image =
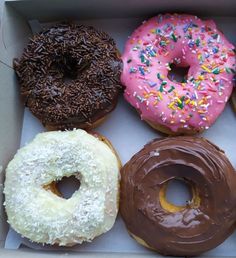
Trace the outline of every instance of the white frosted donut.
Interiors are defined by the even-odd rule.
[[[50,244],[71,245],[85,241],[90,241],[97,236],[111,229],[115,221],[118,210],[118,198],[119,164],[117,158],[113,151],[104,143],[95,137],[82,130],[73,130],[75,131],[57,132],[49,132],[38,134],[33,141],[18,151],[14,158],[9,164],[6,170],[6,176],[4,192],[5,194],[5,206],[8,217],[8,222],[18,233],[34,242]],[[80,180],[80,187],[68,200],[60,197],[50,191],[45,190],[44,186],[61,179],[63,177],[68,177],[73,175]]]

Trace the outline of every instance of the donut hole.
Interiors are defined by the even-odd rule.
[[[161,207],[168,212],[173,212],[171,213],[179,212],[188,208],[196,208],[200,206],[200,200],[198,191],[196,187],[193,183],[188,182],[186,179],[182,178],[175,178],[170,180],[164,184],[162,186],[159,193],[159,199]]]
[[[75,176],[71,176],[69,177],[64,177],[59,181],[56,182],[56,186],[58,190],[61,194],[64,199],[69,199],[75,192],[79,190],[80,186],[80,180],[78,180]]]
[[[62,77],[64,83],[69,83],[74,80],[78,78],[79,74],[83,73],[90,65],[91,64],[87,61],[83,60],[83,58],[81,58],[78,60],[74,58],[69,54],[64,54],[54,62],[54,66],[56,70],[58,70]]]
[[[176,206],[185,206],[193,199],[193,195],[192,190],[190,185],[187,181],[180,179],[172,179],[167,183],[166,194],[166,201]]]
[[[170,69],[171,69],[168,73],[168,77],[171,81],[181,83],[186,81],[188,76],[188,73],[190,66],[183,67],[179,66],[174,63],[171,63],[170,65]]]
[[[66,199],[70,199],[75,192],[79,190],[80,186],[80,181],[76,176],[72,175],[73,176],[66,177],[66,176],[57,181],[54,181],[48,185],[44,186],[44,190],[45,189],[48,191],[50,191],[60,197]]]

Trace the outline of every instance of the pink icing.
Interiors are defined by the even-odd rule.
[[[159,15],[150,19],[135,30],[127,42],[125,48],[122,58],[124,66],[121,78],[122,83],[126,86],[124,96],[126,100],[140,112],[141,118],[155,123],[164,125],[176,133],[181,128],[198,131],[204,129],[208,129],[222,112],[229,97],[232,92],[236,61],[234,51],[234,46],[228,42],[224,35],[217,29],[214,21],[203,21],[194,16],[177,14],[171,15],[168,14],[164,15]],[[187,82],[181,83],[172,81],[167,77],[170,62],[180,66],[190,66],[187,77]]]

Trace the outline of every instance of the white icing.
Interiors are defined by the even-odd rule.
[[[5,206],[8,217],[8,221],[15,230],[19,233],[33,241],[41,243],[68,245],[85,241],[90,241],[95,237],[107,231],[113,226],[117,214],[119,170],[117,158],[107,145],[91,135],[82,130],[73,130],[75,131],[57,132],[49,132],[38,134],[32,142],[18,151],[14,158],[9,164],[6,170],[6,176],[4,192],[5,194]],[[64,199],[43,188],[43,186],[60,179],[65,176],[69,176],[74,175],[80,179],[80,188],[72,195],[70,199]]]

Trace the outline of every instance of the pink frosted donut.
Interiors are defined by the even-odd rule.
[[[145,120],[155,128],[169,134],[192,134],[197,133],[209,128],[215,121],[222,112],[228,100],[233,88],[233,81],[236,60],[235,58],[234,47],[217,28],[213,21],[203,21],[195,16],[174,14],[175,15],[166,14],[151,18],[134,31],[126,44],[124,53],[122,57],[124,66],[121,81],[126,87],[124,95],[126,100],[137,109],[141,116],[141,119]],[[174,64],[181,67],[189,67],[189,69],[186,81],[181,83],[172,81],[167,76],[170,69],[170,64]]]

